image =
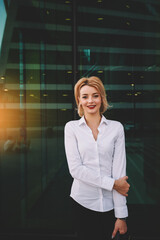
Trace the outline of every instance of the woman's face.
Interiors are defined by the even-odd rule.
[[[84,115],[89,114],[95,114],[100,113],[100,109],[101,105],[102,102],[100,93],[98,91],[95,87],[90,87],[92,86],[85,85],[80,89],[80,93],[79,102],[81,105],[83,109],[84,113]]]

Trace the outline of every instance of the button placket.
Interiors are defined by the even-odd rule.
[[[99,133],[97,139],[96,145],[97,149],[98,160],[99,168],[99,173],[101,177],[101,175],[100,160],[98,147],[100,139],[101,134],[101,130],[98,128]],[[100,207],[103,212],[103,194],[102,189],[99,189],[100,203]]]

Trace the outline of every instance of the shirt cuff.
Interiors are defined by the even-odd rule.
[[[124,207],[114,207],[114,213],[116,218],[123,218],[128,217],[128,210],[127,206],[122,206]]]
[[[108,177],[103,177],[102,182],[102,188],[103,188],[109,191],[112,191],[115,180],[115,179]]]

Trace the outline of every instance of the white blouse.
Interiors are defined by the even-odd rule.
[[[126,175],[126,158],[125,145],[124,130],[122,125],[119,121],[107,120],[103,115],[98,130],[99,132],[96,141],[94,138],[91,130],[87,125],[84,116],[79,120],[70,121],[65,126],[65,148],[68,165],[71,176],[74,178],[70,196],[81,205],[91,210],[103,212],[114,209],[116,219],[117,218],[128,217],[128,211],[126,203],[126,198],[113,189],[115,179],[117,179]]]

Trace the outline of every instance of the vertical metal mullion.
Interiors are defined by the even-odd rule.
[[[40,108],[41,114],[41,152],[42,170],[42,177],[41,181],[42,187],[42,192],[46,189],[47,185],[48,164],[47,147],[46,124],[47,126],[47,107],[46,98],[43,98],[43,94],[46,94],[46,81],[45,77],[46,65],[45,57],[46,49],[46,43],[43,39],[40,43],[40,100],[41,110]],[[39,2],[39,7],[41,7],[44,11],[46,8],[46,4],[45,0]],[[43,22],[45,25],[45,19],[43,15]]]
[[[19,77],[20,83],[19,81],[20,87],[20,119],[21,127],[24,127],[26,130],[26,92],[24,87],[25,83],[24,76],[24,45],[23,40],[22,33],[20,30],[19,37]],[[21,172],[21,218],[22,226],[25,226],[26,222],[27,201],[27,153],[20,151]],[[24,137],[24,143],[26,143],[26,134]]]
[[[75,83],[76,85],[77,79],[77,0],[73,0],[75,1],[72,1],[72,14],[73,18],[72,25],[72,36],[73,42],[72,46],[73,50],[73,90],[74,88]],[[73,118],[75,119],[77,118],[76,105],[74,98],[74,95],[73,98]]]
[[[40,73],[40,91],[41,107],[41,128],[42,126],[41,133],[41,141],[42,147],[41,147],[42,165],[42,191],[44,191],[47,185],[47,175],[48,171],[47,160],[47,138],[45,133],[46,133],[47,112],[46,107],[46,102],[44,98],[43,100],[43,94],[46,93],[45,73],[45,44],[42,40],[40,48],[40,64],[41,68]]]

